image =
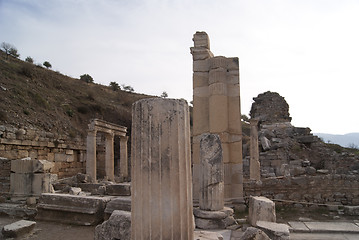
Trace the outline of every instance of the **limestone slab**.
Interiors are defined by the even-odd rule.
[[[119,196],[130,196],[131,194],[131,187],[130,183],[123,183],[119,184],[115,184],[107,185],[106,188],[106,195]]]
[[[310,231],[311,232],[342,232],[359,233],[359,226],[356,225],[356,224],[349,222],[304,222]]]
[[[2,230],[2,233],[4,237],[9,238],[17,238],[33,230],[37,222],[25,220],[21,220],[11,224],[5,225]]]
[[[108,218],[112,213],[112,212],[116,210],[129,211],[130,213],[131,209],[131,197],[129,196],[120,196],[122,197],[117,197],[112,199],[106,204],[105,213],[105,219],[109,219]]]
[[[111,197],[103,197],[85,196],[62,194],[42,194],[39,200],[38,209],[38,214],[36,218],[42,220],[59,222],[63,222],[72,224],[83,225],[95,225],[103,221],[104,217],[104,210],[107,202],[111,200]]]
[[[264,231],[272,240],[288,240],[290,239],[289,234],[289,226],[285,224],[281,224],[273,222],[262,221],[258,221],[257,223],[257,227]]]
[[[293,222],[288,222],[288,224],[289,224],[291,228],[290,229],[291,232],[308,232],[310,231],[308,227],[304,224],[306,223],[301,222],[297,222],[291,221]]]

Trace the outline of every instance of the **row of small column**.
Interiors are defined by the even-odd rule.
[[[96,163],[96,142],[97,130],[89,130],[87,137],[87,152],[86,169],[86,173],[91,176],[94,182],[96,182],[96,174],[97,170]],[[114,139],[115,135],[114,132],[105,133],[105,172],[107,180],[114,181]],[[128,165],[127,148],[128,136],[120,136],[120,178],[124,179],[128,178]]]

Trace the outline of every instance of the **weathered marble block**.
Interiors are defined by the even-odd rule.
[[[72,224],[83,225],[96,225],[104,220],[104,211],[107,202],[111,200],[111,197],[103,197],[85,196],[62,194],[50,194],[46,193],[41,195],[37,209],[38,209],[38,213],[36,218],[40,220],[60,222]]]
[[[269,199],[265,197],[251,196],[249,200],[249,214],[248,219],[249,217],[249,223],[253,226],[257,226],[257,222],[260,221],[272,222],[276,222],[275,203]]]

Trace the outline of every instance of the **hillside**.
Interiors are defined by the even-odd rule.
[[[0,51],[0,125],[11,125],[15,127],[30,126],[52,132],[63,133],[72,136],[78,135],[85,136],[87,125],[92,118],[98,118],[130,128],[131,122],[131,111],[132,103],[143,98],[152,97],[147,95],[132,93],[120,90],[114,91],[109,87],[93,83],[87,83],[78,79],[72,78],[51,70],[10,57],[7,60],[4,52]]]
[[[323,139],[324,142],[333,143],[341,145],[343,147],[353,147],[358,148],[359,146],[359,133],[350,133],[342,135],[335,134],[319,133],[315,133],[313,134]]]

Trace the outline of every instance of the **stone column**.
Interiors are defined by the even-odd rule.
[[[191,47],[191,51],[193,58],[193,127],[192,131],[193,139],[192,147],[193,155],[192,159],[193,163],[193,192],[194,198],[197,202],[199,198],[200,186],[199,184],[200,160],[199,156],[200,152],[200,135],[209,131],[209,88],[208,84],[209,74],[209,60],[213,55],[210,50],[210,44],[208,35],[204,32],[196,32],[193,37],[194,47]]]
[[[252,119],[250,121],[250,179],[254,180],[259,181],[261,177],[260,170],[259,154],[258,143],[258,120]]]
[[[169,240],[174,239],[193,240],[194,229],[193,220],[192,191],[190,149],[190,125],[188,107],[186,101],[170,99],[151,98],[138,101],[133,105],[132,114],[132,137],[131,166],[132,188],[132,211],[131,240],[143,239],[150,240],[164,239]]]
[[[92,178],[93,182],[96,182],[96,134],[97,134],[96,130],[89,130],[88,132],[87,139],[86,158],[86,174],[90,176]]]
[[[120,177],[122,180],[126,180],[128,177],[128,161],[127,148],[128,136],[123,136],[125,137],[120,137],[120,173]]]
[[[228,58],[220,56],[214,56],[210,50],[209,36],[204,32],[196,32],[193,37],[194,47],[190,47],[193,58],[193,176],[194,200],[198,201],[200,163],[199,158],[200,146],[200,135],[204,133],[211,133],[218,134],[221,140],[223,153],[224,173],[224,194],[226,203],[237,205],[243,203],[243,174],[242,151],[242,140],[240,98],[239,75],[239,65],[238,58]]]
[[[199,205],[200,209],[213,211],[222,210],[224,207],[224,177],[223,172],[224,172],[222,155],[222,151],[221,142],[219,136],[215,134],[202,134],[200,145],[200,158],[201,162],[200,179],[200,192]]]
[[[106,133],[105,136],[105,173],[108,181],[114,181],[114,133]]]

